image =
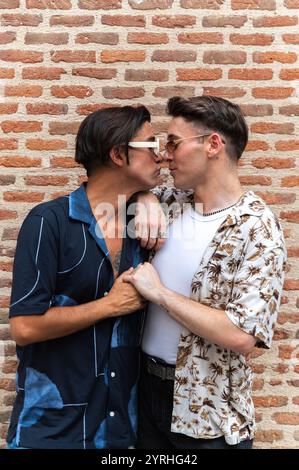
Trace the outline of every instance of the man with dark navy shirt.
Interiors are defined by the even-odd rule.
[[[134,446],[136,433],[136,387],[139,361],[138,357],[144,301],[133,286],[123,282],[123,272],[147,259],[147,253],[140,245],[137,239],[128,234],[132,216],[124,216],[134,193],[154,187],[158,182],[160,166],[159,144],[154,138],[148,110],[142,106],[135,108],[127,106],[101,110],[91,114],[81,123],[76,142],[76,161],[84,165],[89,181],[69,195],[37,206],[29,213],[20,230],[14,265],[10,315],[12,337],[16,341],[19,364],[17,375],[17,393],[7,439],[9,448],[87,449],[102,448],[126,448]],[[103,217],[108,206],[111,215]]]

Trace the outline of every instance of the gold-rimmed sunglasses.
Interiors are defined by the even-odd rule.
[[[173,140],[168,140],[165,145],[165,150],[169,153],[174,153],[182,141],[209,136],[212,134],[210,133],[206,133],[208,134],[202,134],[188,137],[184,138],[177,139]],[[221,138],[222,143],[226,144],[225,143],[225,141]]]

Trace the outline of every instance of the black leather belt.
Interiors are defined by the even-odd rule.
[[[175,378],[175,365],[165,364],[160,360],[159,359],[152,356],[150,356],[142,352],[142,356],[144,364],[148,373],[157,377],[158,377],[163,380],[174,380]]]

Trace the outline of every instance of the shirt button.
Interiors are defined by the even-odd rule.
[[[107,290],[105,293],[104,291],[104,296],[107,296],[108,294]]]
[[[114,417],[115,413],[112,411],[109,413],[110,417]]]
[[[115,375],[115,372],[111,372],[111,377],[115,377],[116,373]]]

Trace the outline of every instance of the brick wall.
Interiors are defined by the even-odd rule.
[[[298,87],[299,71],[297,59],[299,39],[298,18],[299,0],[0,0],[0,183],[1,187],[0,216],[0,447],[5,445],[4,440],[14,395],[14,373],[16,365],[14,343],[10,340],[7,318],[15,242],[21,222],[32,206],[74,189],[82,179],[83,171],[73,163],[74,138],[79,122],[90,112],[108,104],[145,103],[153,113],[155,130],[164,133],[168,121],[163,115],[165,101],[172,95],[214,94],[228,98],[242,105],[250,126],[251,138],[240,166],[240,173],[244,185],[260,194],[282,219],[289,251],[288,270],[280,316],[271,351],[257,351],[251,363],[256,374],[254,384],[258,429],[255,447],[260,448],[299,448],[299,386],[298,339],[299,275],[298,270],[299,244],[297,239],[299,212],[297,192],[299,181],[296,165],[299,147],[298,132],[299,118]]]

